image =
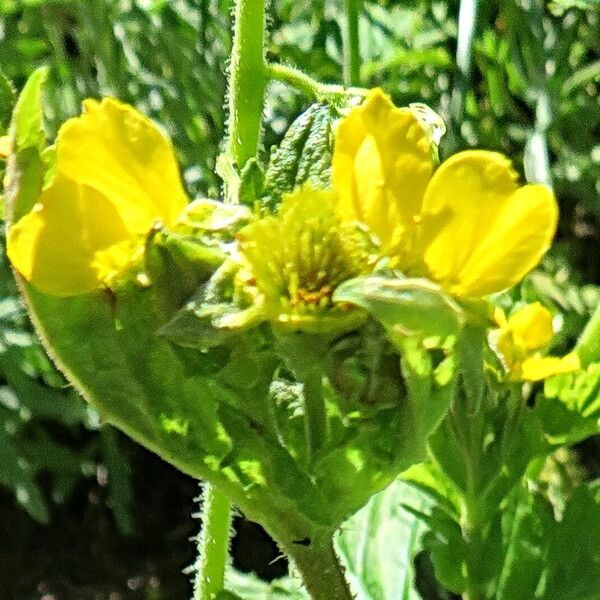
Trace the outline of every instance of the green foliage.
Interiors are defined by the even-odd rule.
[[[60,359],[110,421],[187,472],[216,479],[256,518],[270,509],[281,518],[298,513],[326,528],[338,523],[410,463],[426,459],[425,437],[445,413],[459,372],[458,398],[430,442],[432,461],[410,470],[405,479],[430,498],[427,503],[396,484],[375,498],[342,531],[337,542],[358,593],[371,598],[417,598],[407,582],[413,577],[412,555],[422,546],[444,587],[482,598],[597,599],[598,494],[595,486],[583,483],[567,501],[561,521],[552,513],[557,509],[538,491],[540,476],[534,465],[558,444],[572,445],[598,432],[599,363],[582,372],[546,381],[544,390],[501,392],[491,374],[485,388],[480,385],[484,359],[495,365],[473,338],[431,349],[391,338],[404,354],[400,365],[380,326],[370,321],[361,331],[330,341],[322,355],[327,442],[309,469],[303,429],[303,391],[290,367],[273,355],[273,333],[263,326],[243,334],[214,326],[232,307],[207,303],[205,283],[219,252],[158,236],[152,245],[154,273],[165,282],[148,292],[132,285],[116,294],[59,303],[29,290],[31,300]],[[550,308],[561,327],[551,349],[558,354],[568,352],[600,299],[598,261],[589,246],[598,242],[600,163],[598,150],[600,26],[595,0],[478,3],[473,32],[457,21],[459,2],[366,0],[360,17],[362,86],[384,86],[400,105],[423,99],[450,123],[440,154],[475,145],[504,151],[523,165],[529,180],[553,182],[561,204],[560,242],[544,265],[514,291],[495,300],[506,307],[537,299]],[[132,103],[164,125],[174,139],[189,189],[216,197],[220,183],[214,172],[224,125],[223,99],[229,39],[229,2],[37,0],[0,2],[3,71],[19,88],[39,64],[50,63],[45,109],[50,138],[86,96],[113,95]],[[47,520],[50,506],[36,476],[51,472],[53,496],[64,498],[99,459],[108,466],[116,521],[127,531],[128,475],[109,429],[75,452],[45,432],[43,422],[57,422],[71,431],[98,428],[96,412],[82,406],[48,362],[35,341],[3,261],[0,306],[0,479],[35,518]],[[303,113],[308,100],[279,84],[270,86],[263,135],[266,147],[284,141],[238,174],[232,164],[219,165],[231,195],[253,208],[261,200],[272,210],[282,194],[302,182],[327,180],[334,110],[316,104]],[[269,57],[298,66],[323,81],[338,81],[341,74],[343,15],[335,3],[285,0],[271,4]],[[25,212],[37,196],[47,166],[38,97],[42,72],[29,82],[17,113],[18,153],[10,166],[16,210]],[[436,321],[440,297],[391,296],[381,288],[375,298],[355,288],[338,291],[342,298],[365,308],[390,331],[399,324],[427,335],[457,333],[462,311],[442,300],[445,322]],[[306,598],[294,580],[266,584],[232,572],[225,598]],[[11,87],[0,75],[0,135],[5,133],[13,99]],[[210,214],[189,225],[214,237],[206,222],[228,218]],[[424,528],[398,507],[405,502],[429,529],[420,543],[416,534]],[[230,240],[239,226],[235,223],[222,235]],[[204,269],[188,269],[191,254]],[[265,502],[267,484],[277,499]],[[467,50],[454,60],[455,44]]]
[[[288,578],[281,580],[276,580],[268,584],[262,581],[257,577],[250,574],[242,574],[231,569],[227,575],[226,585],[227,591],[223,591],[218,595],[217,600],[308,600],[309,596],[303,591],[300,581]]]
[[[307,182],[311,183],[313,187],[328,187],[331,175],[331,163],[333,143],[332,127],[335,115],[334,109],[326,105],[314,104],[299,116],[289,128],[279,146],[272,149],[266,174],[265,188],[267,196],[264,203],[272,210],[277,206],[281,199],[282,194],[287,193]]]
[[[435,337],[444,338],[457,335],[464,321],[464,315],[460,307],[436,286],[425,280],[392,278],[377,276],[367,276],[346,281],[337,288],[334,297],[335,301],[351,303],[366,310],[388,330],[391,337],[398,339],[405,337]]]
[[[430,439],[430,447],[435,467],[424,466],[410,470],[406,478],[437,501],[427,514],[417,511],[431,528],[423,543],[431,552],[437,575],[446,588],[461,594],[472,585],[481,590],[492,589],[503,559],[500,530],[503,501],[519,483],[531,461],[538,456],[543,456],[548,449],[533,411],[520,405],[522,401],[518,394],[511,396],[488,387],[481,403],[460,392],[448,415]]]
[[[79,112],[81,102],[85,97],[113,96],[135,105],[161,122],[173,137],[183,165],[185,178],[192,191],[216,191],[218,185],[213,171],[223,124],[224,72],[230,45],[228,3],[219,1],[198,3],[186,0],[174,2],[89,2],[85,0],[43,0],[32,2],[5,2],[0,5],[0,19],[4,33],[0,66],[19,89],[29,74],[40,64],[51,64],[47,96],[49,129],[53,138],[60,123]]]
[[[499,600],[507,600],[517,597],[524,597],[547,600],[558,598],[569,600],[597,600],[600,583],[600,569],[598,565],[598,550],[595,541],[599,533],[600,502],[597,484],[579,485],[568,502],[561,519],[557,520],[547,499],[539,494],[527,494],[521,491],[507,515],[506,527],[507,559],[502,572],[498,593],[495,597]]]
[[[12,85],[0,69],[0,135],[4,135],[8,130],[9,125],[12,113],[13,106],[16,99],[16,95]]]
[[[555,444],[571,445],[593,435],[600,433],[600,364],[594,362],[585,371],[554,377],[545,382],[544,393],[538,400],[537,411],[547,433]]]
[[[357,600],[369,600],[373,598],[384,600],[416,600],[420,597],[415,587],[415,572],[413,560],[420,548],[420,539],[425,527],[423,523],[401,507],[403,503],[411,503],[411,506],[424,510],[429,504],[428,498],[415,489],[400,481],[395,481],[384,491],[372,497],[366,505],[342,526],[336,537],[336,546]]]

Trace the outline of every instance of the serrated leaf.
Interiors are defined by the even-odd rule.
[[[545,381],[544,394],[538,398],[536,410],[546,432],[554,444],[571,444],[575,443],[600,432],[600,363],[592,363],[586,370],[554,377]]]
[[[271,211],[277,206],[281,199],[282,194],[290,192],[308,181],[315,187],[329,187],[333,141],[332,126],[335,112],[331,107],[319,104],[313,104],[301,115],[291,125],[279,147],[273,150],[265,177],[266,205]]]

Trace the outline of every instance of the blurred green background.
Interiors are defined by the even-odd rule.
[[[443,156],[473,145],[510,154],[530,180],[552,182],[562,207],[557,243],[537,277],[545,297],[569,317],[561,342],[566,348],[580,330],[597,300],[600,272],[600,4],[593,0],[514,0],[446,2],[364,0],[360,20],[361,86],[383,86],[399,104],[423,101],[442,114],[449,127],[441,148]],[[2,252],[0,262],[0,600],[60,600],[189,599],[189,576],[181,571],[194,561],[194,546],[188,539],[199,525],[191,517],[198,486],[109,427],[101,427],[101,418],[76,396],[46,358],[31,330]],[[0,0],[0,68],[17,90],[39,65],[51,66],[45,111],[51,138],[64,120],[78,112],[82,98],[111,95],[133,104],[162,124],[173,137],[190,194],[218,196],[219,182],[213,171],[224,127],[224,107],[232,1],[219,0]],[[341,81],[344,21],[342,0],[277,0],[271,3],[269,59],[297,66],[325,83]],[[238,518],[233,550],[237,567],[273,577],[286,572],[284,561],[269,564],[278,554],[258,527]],[[290,122],[310,101],[278,82],[270,86],[265,114],[265,149],[278,141]],[[599,472],[598,443],[593,439],[578,449],[577,461],[591,474]],[[6,115],[0,111],[0,135],[6,132]]]

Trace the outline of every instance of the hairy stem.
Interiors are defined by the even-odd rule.
[[[234,21],[233,44],[230,71],[229,96],[228,150],[239,170],[258,153],[260,137],[264,95],[268,80],[266,70],[264,53],[266,21],[265,10],[265,0],[237,0]]]
[[[349,96],[364,96],[369,92],[363,88],[351,87],[346,87],[339,85],[322,83],[314,79],[300,70],[289,66],[278,64],[270,64],[267,68],[267,72],[270,79],[278,80],[295,88],[309,97],[321,101],[334,101]]]
[[[277,541],[280,547],[291,560],[293,568],[297,569],[312,600],[353,600],[353,596],[350,591],[344,573],[334,549],[333,542],[334,531],[307,523],[303,524],[297,523],[291,514],[289,519],[275,519],[265,524],[267,530]],[[290,536],[293,530],[295,534]]]
[[[202,503],[202,530],[198,538],[198,561],[194,589],[194,600],[213,600],[224,587],[225,572],[228,560],[229,536],[231,525],[231,507],[228,497],[211,484],[205,483]]]
[[[344,77],[344,82],[346,86],[358,85],[360,82],[360,45],[359,30],[360,0],[344,0],[346,20],[346,25],[343,33]]]

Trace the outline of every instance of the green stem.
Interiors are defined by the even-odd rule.
[[[360,82],[360,47],[359,28],[360,0],[344,0],[346,19],[346,26],[343,33],[343,44],[344,66],[343,72],[344,82],[346,86],[358,85]]]
[[[202,511],[202,530],[198,538],[198,562],[194,590],[194,600],[213,600],[224,588],[225,572],[228,560],[229,540],[231,525],[231,507],[228,497],[211,484],[205,483],[204,487]]]
[[[576,345],[575,349],[579,356],[582,366],[586,367],[592,362],[600,360],[600,303],[596,308],[580,337]]]
[[[466,589],[463,595],[464,600],[482,600],[484,596],[478,583],[481,579],[480,575],[485,559],[485,554],[483,546],[482,530],[485,525],[485,516],[482,512],[481,505],[481,485],[479,481],[480,471],[479,459],[483,445],[483,430],[481,398],[465,393],[455,399],[455,403],[460,403],[452,407],[449,414],[452,427],[462,453],[465,473],[465,485],[461,518],[461,524],[462,535],[465,545],[465,557],[464,572],[466,583]]]
[[[304,403],[305,425],[305,431],[307,446],[307,454],[309,465],[313,462],[317,452],[323,448],[325,444],[327,436],[327,420],[325,402],[323,397],[322,380],[322,373],[320,367],[314,367],[307,372],[302,378]]]
[[[264,55],[266,21],[265,8],[265,0],[237,0],[234,21],[233,44],[230,70],[229,99],[228,149],[239,170],[243,167],[247,161],[256,156],[259,146],[264,96],[268,81]]]
[[[318,101],[325,101],[329,100],[335,102],[336,99],[341,99],[350,96],[365,96],[369,91],[365,89],[356,87],[346,87],[339,85],[321,83],[298,69],[284,65],[278,64],[269,64],[267,67],[267,73],[269,78],[283,82],[295,88],[306,95]]]
[[[281,549],[291,560],[292,566],[299,571],[306,589],[312,600],[354,600],[350,591],[333,545],[333,530],[313,526],[306,529],[302,529],[303,537],[299,537],[299,531],[294,537],[290,537],[291,530],[294,526],[292,514],[291,519],[277,520],[265,524],[267,530],[278,543]]]
[[[462,524],[463,535],[467,548],[465,560],[466,582],[467,587],[463,595],[464,600],[483,600],[485,596],[480,589],[476,582],[477,578],[477,573],[481,568],[482,564],[485,560],[481,529],[482,525],[481,521],[468,498],[467,500]]]

